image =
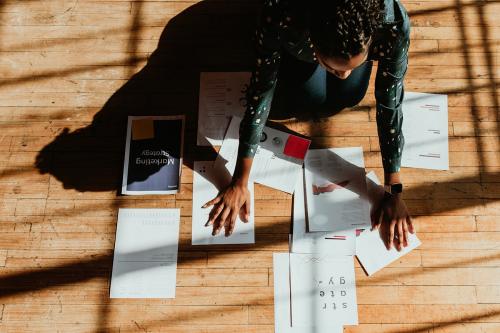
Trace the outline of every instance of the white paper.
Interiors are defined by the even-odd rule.
[[[351,228],[344,231],[332,232],[307,232],[306,227],[306,212],[304,192],[304,183],[302,174],[298,181],[294,192],[293,201],[293,238],[291,252],[296,253],[315,253],[341,255],[355,255],[356,243],[356,228]]]
[[[409,233],[408,246],[401,248],[403,249],[399,252],[393,247],[388,251],[381,237],[378,228],[372,231],[368,228],[362,232],[356,240],[356,255],[368,276],[371,275],[401,257],[405,255],[420,245],[421,242],[416,235]],[[374,172],[369,172],[367,176],[368,192],[372,202],[376,205],[380,202],[384,194],[384,189],[380,184],[380,182]]]
[[[233,115],[242,117],[245,111],[245,86],[249,83],[251,72],[200,72],[200,86],[199,105],[198,122],[197,145],[202,146],[217,145],[221,145],[227,128]]]
[[[402,107],[404,119],[402,129],[405,139],[401,165],[405,167],[409,167],[442,170],[449,170],[448,127],[448,112],[447,95],[421,93],[409,92],[405,92],[404,100]]]
[[[304,160],[288,156],[284,154],[284,148],[290,137],[297,137],[288,133],[267,127],[264,127],[262,138],[254,157],[250,177],[253,181],[291,194],[294,191],[295,183],[301,172]],[[227,169],[233,172],[236,165],[239,140],[239,126],[242,119],[238,117],[233,117],[214,165],[225,165]]]
[[[363,154],[362,147],[346,148],[314,149],[308,151],[305,161],[305,191],[308,219],[309,232],[322,231],[345,231],[354,228],[365,228],[370,226],[369,206],[367,196]]]
[[[358,325],[358,320],[355,280],[354,263],[352,256],[340,256],[301,254],[291,253],[290,260],[292,327],[335,325]]]
[[[232,234],[227,238],[224,233],[224,227],[217,236],[212,236],[213,226],[205,226],[209,218],[209,214],[213,207],[200,208],[207,202],[216,197],[220,190],[229,184],[231,180],[231,176],[225,168],[215,168],[213,161],[194,161],[193,186],[192,223],[192,245],[227,244],[234,244],[255,243],[254,228],[254,187],[252,182],[249,182],[249,190],[251,199],[250,214],[249,220],[246,224],[238,217]]]
[[[339,333],[343,332],[343,327],[341,324],[335,325],[300,327],[291,327],[290,286],[290,273],[289,269],[290,265],[289,257],[289,253],[273,253],[273,260],[274,284],[274,305],[275,327],[275,333]]]
[[[110,298],[175,298],[176,276],[180,213],[180,209],[124,209],[119,209],[110,293]]]

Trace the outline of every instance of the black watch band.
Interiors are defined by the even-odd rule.
[[[394,183],[396,184],[384,185],[384,187],[385,191],[391,194],[397,194],[402,193],[403,189],[403,185],[400,183]]]

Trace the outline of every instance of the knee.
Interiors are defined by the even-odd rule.
[[[363,99],[365,95],[364,91],[361,95],[361,93],[356,93],[348,95],[350,96],[345,96],[342,106],[344,108],[353,107],[359,104]]]

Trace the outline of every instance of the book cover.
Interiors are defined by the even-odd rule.
[[[184,115],[177,116],[128,116],[127,137],[125,150],[124,169],[122,185],[122,194],[133,195],[160,194],[174,194],[179,191],[183,152]]]

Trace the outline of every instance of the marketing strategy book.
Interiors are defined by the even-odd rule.
[[[128,120],[122,186],[122,194],[131,195],[166,194],[174,194],[179,192],[183,153],[183,143],[185,120],[183,115],[177,116],[129,116]]]

